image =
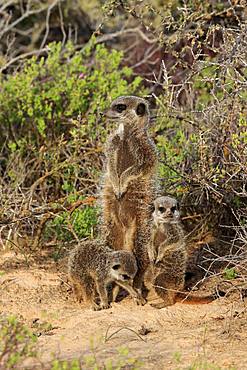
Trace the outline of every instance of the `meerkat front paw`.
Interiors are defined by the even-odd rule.
[[[122,187],[120,186],[118,187],[114,187],[114,193],[117,199],[119,200],[123,197],[127,190],[127,189],[120,188]]]
[[[109,303],[101,303],[99,304],[95,303],[92,305],[92,309],[95,311],[99,311],[104,309],[108,309],[111,308],[111,304]]]
[[[116,183],[116,181],[111,181],[112,185],[113,192],[116,198],[117,199],[119,200],[122,196],[123,195],[122,192],[121,188],[119,183]]]
[[[142,306],[146,304],[147,302],[147,301],[144,297],[140,296],[139,296],[136,298],[135,299],[136,304]]]
[[[117,199],[120,200],[123,196],[125,193],[124,191],[124,193],[120,191],[116,193],[115,194]]]
[[[118,191],[116,195],[117,199],[120,199],[124,196],[128,189],[127,190],[128,186],[129,185],[123,184],[120,183]]]
[[[119,187],[118,186],[114,186],[112,183],[112,186],[113,192],[116,198],[116,199],[120,199],[120,194]]]
[[[111,304],[109,303],[104,303],[106,304],[101,303],[101,309],[107,309],[111,308]]]
[[[136,297],[134,299],[137,305],[141,305],[142,306],[146,304],[147,302],[147,301],[142,295],[142,289],[136,289],[136,293],[137,293]]]

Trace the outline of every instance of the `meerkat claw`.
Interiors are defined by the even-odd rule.
[[[124,193],[122,192],[117,192],[116,194],[116,198],[119,200],[123,197]]]
[[[101,305],[94,304],[92,307],[93,310],[95,311],[99,311],[104,309],[108,309],[112,307],[111,306],[110,304],[99,304]]]
[[[111,304],[101,304],[100,308],[101,306],[101,309],[107,309],[111,308]]]
[[[138,297],[134,299],[136,304],[140,306],[144,306],[147,302],[148,301],[144,298],[142,297]]]

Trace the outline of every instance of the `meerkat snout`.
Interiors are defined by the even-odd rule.
[[[133,280],[134,279],[130,279],[132,278],[126,274],[123,274],[122,276],[122,280],[125,281],[129,280]]]

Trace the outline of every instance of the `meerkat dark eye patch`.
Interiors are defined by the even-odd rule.
[[[139,103],[137,107],[136,112],[138,116],[144,116],[144,115],[146,112],[146,107],[144,103]]]
[[[115,264],[117,265],[113,265],[112,268],[113,270],[117,270],[122,266],[119,264]]]
[[[159,209],[158,210],[162,213],[166,212],[165,211],[165,208],[161,206],[157,208]]]
[[[178,209],[176,208],[178,207],[175,206],[171,207],[172,214],[173,213]]]
[[[127,275],[125,274],[123,275],[122,276],[124,280],[129,280],[131,278]]]
[[[125,111],[127,107],[126,104],[118,104],[114,106],[114,110],[115,110],[120,113],[124,111],[124,109]]]

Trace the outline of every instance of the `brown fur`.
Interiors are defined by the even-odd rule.
[[[185,293],[186,292],[181,292],[184,288],[187,257],[185,238],[183,229],[180,220],[177,201],[173,198],[169,197],[160,197],[155,200],[154,205],[155,209],[153,215],[153,228],[151,242],[149,246],[149,253],[150,259],[153,265],[153,285],[155,290],[159,297],[163,298],[163,303],[159,304],[153,304],[154,307],[161,308],[171,305],[178,301],[188,303],[208,303],[215,299],[215,296],[195,297]]]
[[[127,290],[131,296],[135,299],[138,304],[142,304],[145,303],[136,290],[132,287],[133,279],[136,274],[137,270],[136,260],[132,254],[126,251],[114,251],[106,246],[102,241],[97,240],[87,241],[82,243],[73,250],[70,255],[68,264],[69,278],[72,284],[74,293],[79,302],[83,300],[90,302],[93,309],[98,310],[111,307],[108,301],[107,286],[113,282]],[[99,297],[99,303],[96,301]]]
[[[156,196],[156,183],[154,179],[156,170],[157,160],[157,155],[155,147],[148,134],[147,129],[149,121],[149,113],[146,101],[140,98],[133,96],[128,97],[121,97],[115,100],[106,114],[108,118],[113,119],[119,125],[117,130],[108,138],[106,153],[107,164],[102,195],[102,232],[108,244],[115,250],[124,249],[133,252],[136,258],[138,267],[138,271],[134,281],[136,288],[141,289],[143,281],[144,273],[148,265],[149,261],[147,250],[147,243],[150,239],[151,233],[151,206]],[[116,105],[126,105],[126,109],[122,112],[116,112]]]

